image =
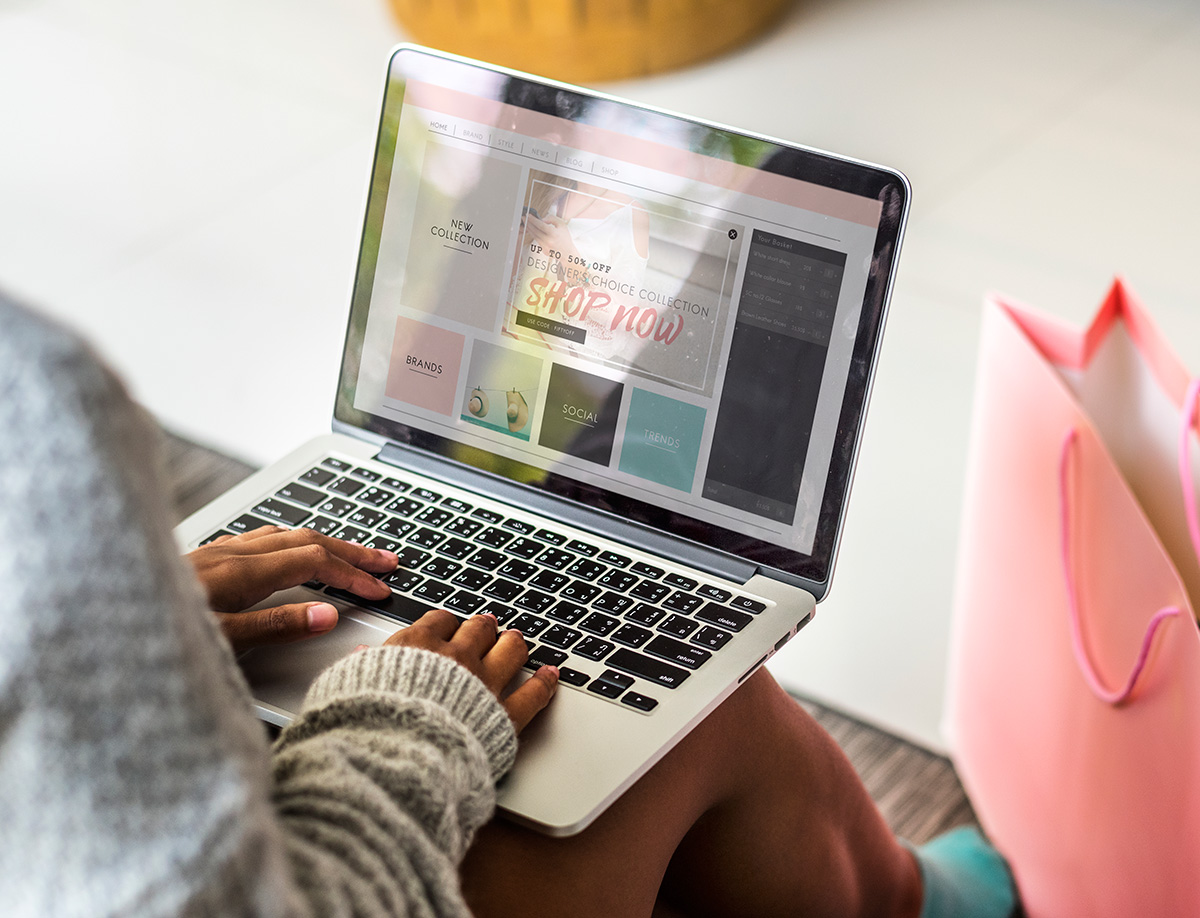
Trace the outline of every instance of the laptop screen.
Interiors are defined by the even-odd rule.
[[[819,583],[829,574],[907,200],[907,183],[896,173],[404,46],[391,60],[336,414],[338,420],[491,473]]]

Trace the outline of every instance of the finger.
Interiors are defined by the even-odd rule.
[[[528,658],[528,646],[519,631],[509,629],[501,633],[492,648],[482,659],[478,674],[491,691],[498,694],[522,668]]]
[[[443,609],[431,609],[413,624],[412,628],[426,630],[443,642],[449,642],[459,627],[459,620],[450,612]]]
[[[233,537],[240,543],[247,543],[262,538],[262,537],[292,531],[283,527],[269,524],[241,533]]]
[[[235,649],[239,650],[262,645],[288,643],[330,631],[338,622],[338,610],[330,604],[317,602],[285,605],[247,612],[233,613],[217,613],[222,629]]]
[[[496,643],[498,627],[496,617],[489,612],[471,617],[456,630],[451,641],[457,651],[473,662],[479,662]]]
[[[394,553],[326,536],[309,529],[288,530],[277,527],[266,527],[246,534],[247,549],[259,554],[308,545],[318,545],[337,557],[361,569],[376,573],[390,572],[398,565],[398,558]]]
[[[233,534],[227,533],[213,539],[206,544],[213,545],[218,545],[223,544],[235,538],[236,538]]]
[[[541,666],[535,674],[516,689],[503,701],[503,705],[514,725],[515,731],[519,734],[539,712],[547,706],[555,693],[560,675],[556,666]]]
[[[255,561],[271,565],[272,585],[277,589],[316,580],[336,588],[347,590],[365,598],[385,599],[390,593],[390,588],[370,574],[362,570],[340,557],[320,543],[311,542],[271,553],[244,557],[242,562],[251,563]]]

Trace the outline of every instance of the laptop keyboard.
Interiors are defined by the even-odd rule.
[[[395,552],[401,560],[396,570],[382,578],[393,590],[390,598],[375,602],[314,582],[306,585],[408,625],[432,608],[445,608],[463,620],[472,614],[493,613],[502,627],[520,630],[529,648],[528,670],[549,664],[560,668],[560,684],[590,692],[633,710],[651,713],[664,693],[677,688],[768,606],[766,602],[629,556],[559,530],[464,501],[392,475],[329,456],[203,541],[249,531],[264,525],[303,526],[326,535]]]

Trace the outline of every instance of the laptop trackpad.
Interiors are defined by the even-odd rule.
[[[293,643],[254,648],[238,656],[238,662],[250,685],[255,698],[292,715],[299,711],[308,688],[322,669],[353,652],[358,645],[379,646],[402,625],[357,608],[343,606],[338,602],[340,617],[337,626],[327,634]],[[303,595],[292,596],[290,591],[272,597],[266,605],[311,601],[314,597],[305,590]]]

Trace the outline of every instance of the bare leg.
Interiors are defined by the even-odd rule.
[[[479,918],[554,911],[575,916],[650,916],[658,897],[688,914],[755,916],[916,916],[920,910],[920,875],[912,856],[895,841],[848,761],[830,737],[763,670],[756,674],[583,833],[566,839],[548,838],[497,819],[483,830],[466,858],[462,877],[469,904]]]

